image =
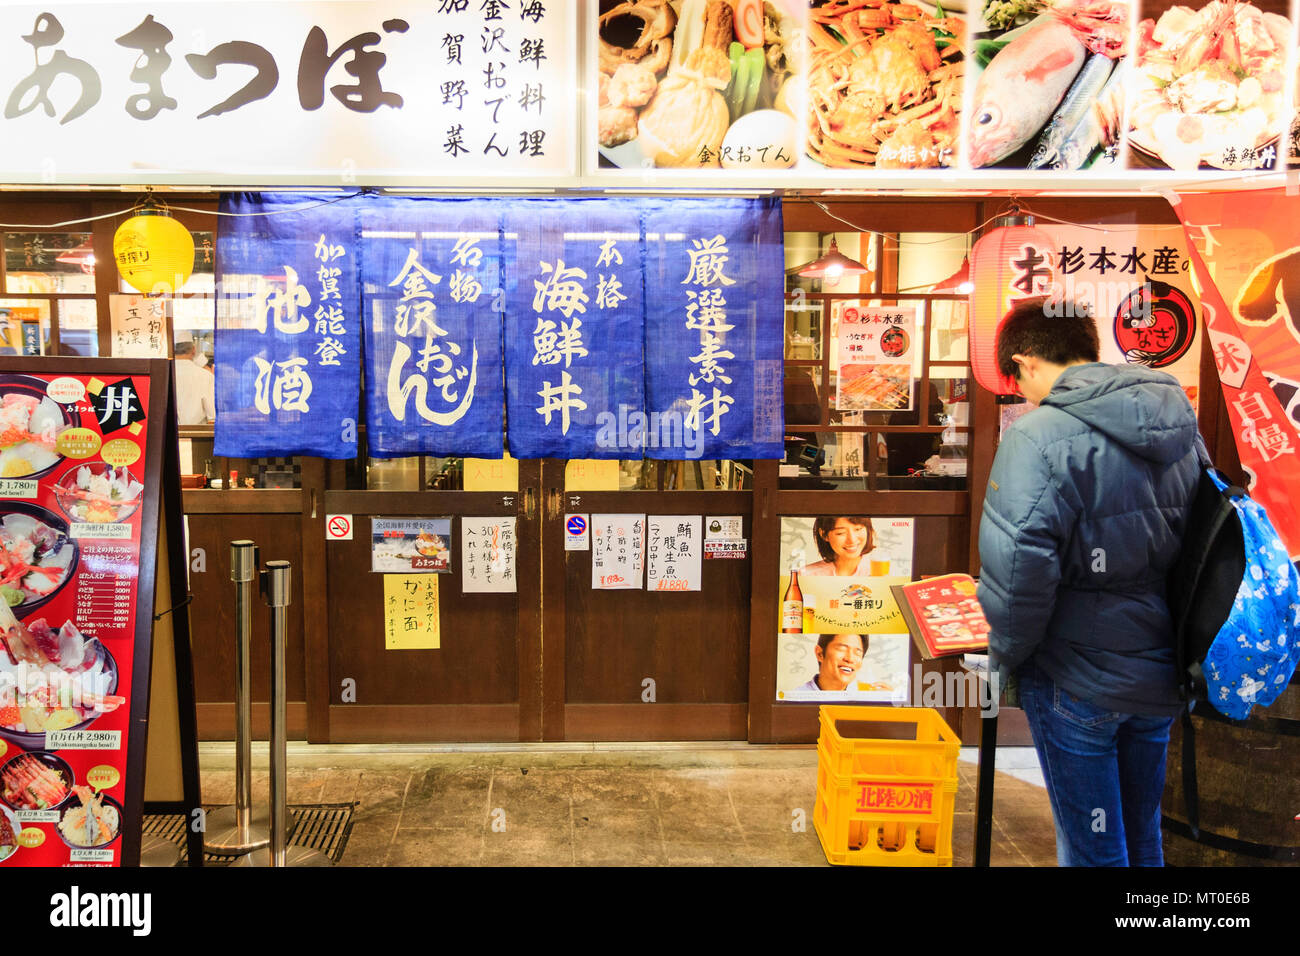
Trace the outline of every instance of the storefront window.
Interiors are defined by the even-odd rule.
[[[937,300],[931,303],[931,336],[930,355],[932,361],[948,361],[965,362],[969,360],[968,339],[969,301],[964,299]]]
[[[945,285],[961,271],[969,251],[969,238],[966,233],[902,233],[886,239],[886,255],[894,245],[897,250],[897,288],[891,291],[904,292],[938,292],[937,286]]]
[[[96,303],[94,299],[65,299],[57,300],[57,311],[59,335],[59,351],[61,355],[94,357],[99,355],[99,342]]]
[[[785,419],[787,427],[799,425],[820,425],[822,420],[821,406],[822,402],[823,373],[821,368],[816,366],[786,364],[784,375],[784,391]]]
[[[90,233],[56,233],[52,232],[24,233],[4,233],[4,291],[13,294],[63,294],[72,293],[93,294],[95,290],[95,260]]]
[[[28,299],[6,298],[0,300],[0,354],[13,356],[17,355],[38,356],[50,354],[50,301],[46,299]]]
[[[785,358],[789,360],[819,360],[822,356],[822,308],[820,302],[810,303],[801,297],[787,302],[785,317],[785,341],[786,345]]]
[[[828,235],[787,233],[786,367],[785,372],[786,456],[780,471],[781,488],[894,489],[964,489],[969,416],[965,289],[960,288],[968,242],[964,234],[834,234],[840,253],[861,262],[869,271],[862,275],[811,279],[796,276],[798,267],[828,252]]]

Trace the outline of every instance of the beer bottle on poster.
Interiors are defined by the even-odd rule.
[[[782,633],[790,633],[797,634],[803,632],[803,620],[804,602],[798,579],[799,569],[793,566],[790,571],[790,581],[783,599],[782,608]]]

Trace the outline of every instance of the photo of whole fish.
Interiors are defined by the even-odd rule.
[[[1128,68],[1130,7],[1126,4],[1104,0],[985,0],[972,42],[974,65],[978,72],[968,116],[967,163],[971,168],[991,167],[1051,170],[1081,170],[1111,168],[1121,161],[1125,85]]]

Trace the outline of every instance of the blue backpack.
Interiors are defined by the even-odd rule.
[[[1267,706],[1284,690],[1300,659],[1300,576],[1262,506],[1211,466],[1205,466],[1193,505],[1178,562],[1171,573],[1168,591],[1170,608],[1174,615],[1179,679],[1184,700],[1206,700],[1228,719],[1245,719],[1256,704]]]
[[[1184,534],[1180,555],[1168,578],[1167,597],[1174,623],[1180,696],[1189,703],[1182,715],[1184,796],[1192,838],[1199,839],[1199,804],[1195,774],[1195,742],[1192,709],[1197,701],[1205,701],[1229,720],[1245,720],[1255,705],[1269,706],[1287,686],[1300,659],[1300,575],[1262,506],[1210,464],[1198,435],[1202,473]]]

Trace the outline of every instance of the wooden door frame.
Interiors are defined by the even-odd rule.
[[[748,702],[690,703],[568,703],[566,683],[567,643],[567,573],[563,522],[565,513],[630,513],[699,515],[737,512],[737,499],[747,492],[691,491],[567,491],[564,486],[565,461],[548,458],[543,464],[542,590],[543,728],[543,740],[745,740],[748,721]],[[750,520],[752,533],[758,533],[752,510],[753,500],[751,495],[749,509],[738,509]]]

